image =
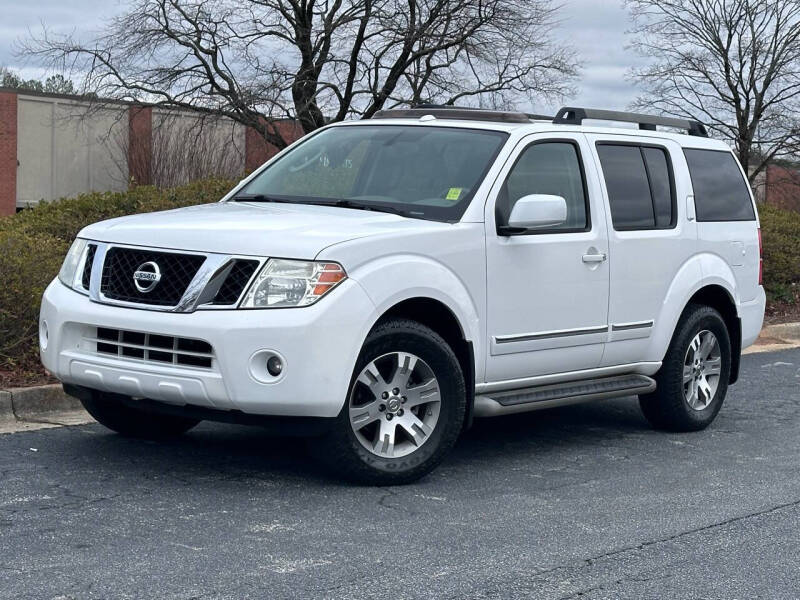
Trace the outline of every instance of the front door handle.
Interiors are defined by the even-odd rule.
[[[606,253],[592,253],[590,254],[584,254],[582,257],[582,261],[585,263],[601,263],[605,261],[607,257]]]

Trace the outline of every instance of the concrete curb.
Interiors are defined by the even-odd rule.
[[[788,323],[769,325],[762,329],[761,336],[790,341],[800,342],[800,322],[793,323]]]
[[[800,322],[769,325],[764,327],[760,333],[759,337],[754,344],[743,351],[745,355],[750,354],[785,350],[800,347]]]
[[[45,385],[23,388],[12,388],[8,390],[0,390],[0,423],[10,424],[19,421],[41,421],[54,414],[61,414],[82,411],[83,408],[79,400],[65,394],[60,384]]]
[[[14,414],[12,402],[12,393],[5,391],[0,391],[0,428],[4,425],[9,425],[15,422],[16,418]]]

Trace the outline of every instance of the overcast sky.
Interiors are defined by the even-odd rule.
[[[629,43],[626,31],[629,27],[628,17],[619,0],[565,0],[562,15],[563,22],[559,33],[574,46],[582,57],[584,65],[576,96],[568,100],[569,104],[612,109],[623,109],[635,98],[636,90],[624,77],[630,66],[636,63],[637,57],[624,47]],[[74,31],[81,37],[88,36],[102,26],[103,20],[124,9],[126,0],[95,1],[91,0],[0,0],[0,64],[22,72],[29,77],[38,77],[41,73],[31,64],[23,64],[14,56],[13,47],[18,40],[27,36],[29,31],[40,31],[42,22],[49,28],[65,32]],[[539,111],[553,112],[554,107],[543,106],[530,108]]]

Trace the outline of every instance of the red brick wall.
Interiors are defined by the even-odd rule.
[[[129,119],[129,136],[128,159],[129,179],[133,180],[136,184],[147,185],[152,183],[152,107],[131,106],[128,113]]]
[[[767,168],[766,181],[766,203],[784,209],[800,212],[800,171],[775,165],[771,165]]]
[[[17,94],[12,92],[0,92],[0,215],[6,215],[13,214],[16,210],[17,151]]]
[[[266,142],[262,135],[258,133],[255,129],[247,128],[245,135],[245,169],[248,173],[256,169],[268,159],[277,154],[278,150],[276,147]],[[275,124],[278,130],[286,141],[290,143],[298,139],[303,136],[302,128],[299,123],[292,121],[282,121]]]

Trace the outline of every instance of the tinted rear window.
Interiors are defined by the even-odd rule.
[[[642,147],[642,154],[646,162],[651,188],[656,224],[656,228],[669,228],[673,222],[673,197],[672,180],[665,149],[650,147]]]
[[[694,190],[695,204],[698,221],[737,221],[756,220],[747,184],[731,152],[722,151],[691,149],[684,149]]]
[[[641,152],[638,146],[608,145],[598,145],[598,152],[601,162],[609,198],[613,224],[616,229],[652,228],[655,222],[649,184]]]
[[[608,194],[613,226],[617,230],[650,229],[664,229],[674,226],[674,188],[671,169],[667,153],[663,148],[628,144],[616,144],[603,142],[598,144],[597,149],[600,160]]]

